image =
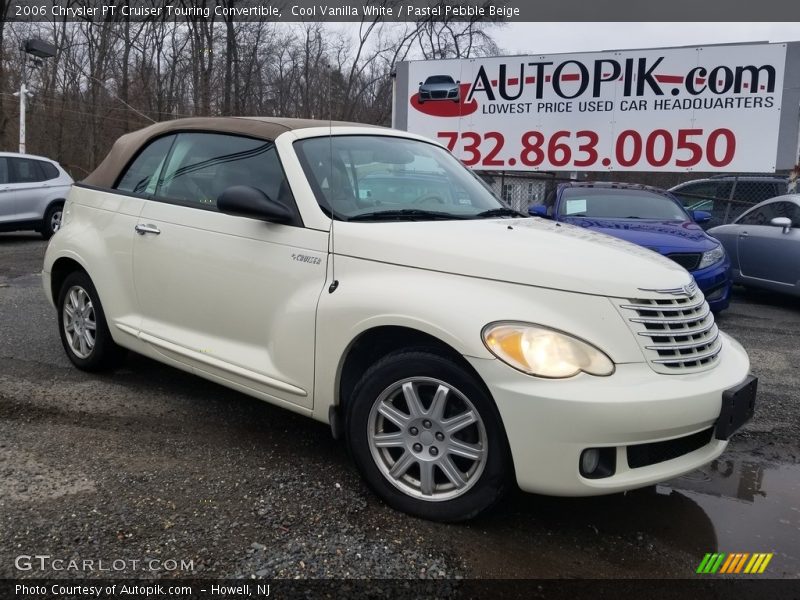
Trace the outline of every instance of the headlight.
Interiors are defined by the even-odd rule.
[[[614,371],[614,364],[603,352],[583,341],[563,333],[537,325],[522,323],[500,322],[487,325],[482,332],[484,342],[491,353],[510,366],[531,375],[549,378],[562,378],[571,377],[581,372],[601,376],[611,375]]]
[[[711,250],[704,252],[697,268],[698,270],[712,265],[722,260],[725,256],[725,251],[723,245],[719,245]]]

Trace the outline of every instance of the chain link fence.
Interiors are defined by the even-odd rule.
[[[711,227],[732,222],[748,209],[764,200],[787,193],[788,180],[786,175],[733,174],[729,175],[710,175],[706,177],[696,173],[694,179],[680,183],[675,174],[651,173],[602,173],[578,174],[577,178],[566,177],[562,174],[548,173],[491,172],[486,171],[479,173],[496,194],[512,208],[526,214],[529,206],[543,203],[548,194],[555,189],[559,183],[581,181],[617,181],[623,183],[635,183],[670,189],[687,210],[705,211],[711,213],[711,221],[703,227]]]

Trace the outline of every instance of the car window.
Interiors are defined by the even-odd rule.
[[[9,181],[8,165],[6,157],[0,157],[0,184],[8,183]]]
[[[404,211],[408,218],[425,218],[421,213],[425,212],[438,218],[462,218],[475,217],[488,210],[498,210],[504,207],[482,181],[443,148],[423,141],[375,135],[308,138],[295,142],[295,147],[318,202],[324,210],[340,219],[380,219],[382,213],[402,218],[397,211]]]
[[[50,180],[58,178],[60,174],[58,169],[51,163],[43,161],[38,161],[39,166],[46,180]]]
[[[704,182],[689,183],[673,191],[673,195],[679,198],[684,207],[695,210],[712,210],[714,202],[709,199],[727,199],[730,195],[732,184],[731,182],[716,181],[702,181]]]
[[[176,201],[190,205],[215,209],[217,199],[227,188],[238,185],[251,186],[264,192],[270,199],[282,203],[294,211],[294,202],[273,142],[226,134],[198,133],[180,133],[177,137],[155,193],[158,198]]]
[[[754,209],[744,215],[737,220],[735,224],[746,225],[770,225],[770,221],[774,218],[779,217],[787,217],[792,219],[793,226],[800,226],[800,215],[798,215],[798,207],[794,203],[788,202],[770,202]]]
[[[452,77],[448,76],[444,76],[438,75],[440,76],[430,76],[425,80],[425,84],[451,84],[455,83]]]
[[[39,167],[39,161],[30,159],[16,158],[9,158],[10,168],[10,183],[30,183],[43,181],[45,178],[43,173]]]
[[[151,196],[155,191],[158,175],[161,170],[164,161],[176,136],[172,135],[160,138],[150,143],[135,159],[129,166],[114,188],[119,190],[139,195]]]
[[[547,210],[547,216],[553,216],[556,202],[556,190],[554,189],[549,192],[546,197],[543,203]]]
[[[578,188],[566,188],[562,194],[558,209],[559,215],[570,217],[647,219],[685,221],[689,218],[676,202],[667,196],[646,190],[626,189]]]

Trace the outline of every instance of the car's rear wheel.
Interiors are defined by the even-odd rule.
[[[63,211],[63,204],[54,204],[48,208],[44,216],[40,233],[44,239],[48,239],[54,235],[55,233],[61,226]]]
[[[506,438],[496,406],[476,378],[456,362],[428,350],[393,352],[368,369],[356,386],[347,415],[348,442],[351,452],[365,479],[378,495],[394,508],[425,518],[442,521],[457,521],[471,518],[495,503],[508,488],[511,463]]]
[[[75,366],[85,371],[97,371],[115,366],[124,355],[125,351],[114,342],[111,336],[97,292],[89,276],[81,271],[76,271],[66,277],[59,293],[57,305],[60,337],[68,357]]]

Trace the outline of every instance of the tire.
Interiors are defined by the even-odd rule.
[[[470,519],[496,503],[510,487],[512,464],[507,440],[497,408],[480,382],[460,365],[428,349],[413,349],[394,352],[382,358],[367,370],[357,384],[346,410],[346,430],[349,449],[363,477],[376,494],[395,509],[430,520],[449,522]]]
[[[43,238],[46,240],[50,239],[60,227],[63,213],[63,203],[58,203],[49,206],[44,216],[40,232]]]
[[[87,371],[99,371],[108,369],[118,365],[126,351],[116,344],[111,337],[100,300],[92,281],[85,272],[75,271],[67,276],[59,291],[57,304],[58,312],[58,325],[62,344],[69,359],[77,368]],[[77,312],[83,313],[76,317]]]

